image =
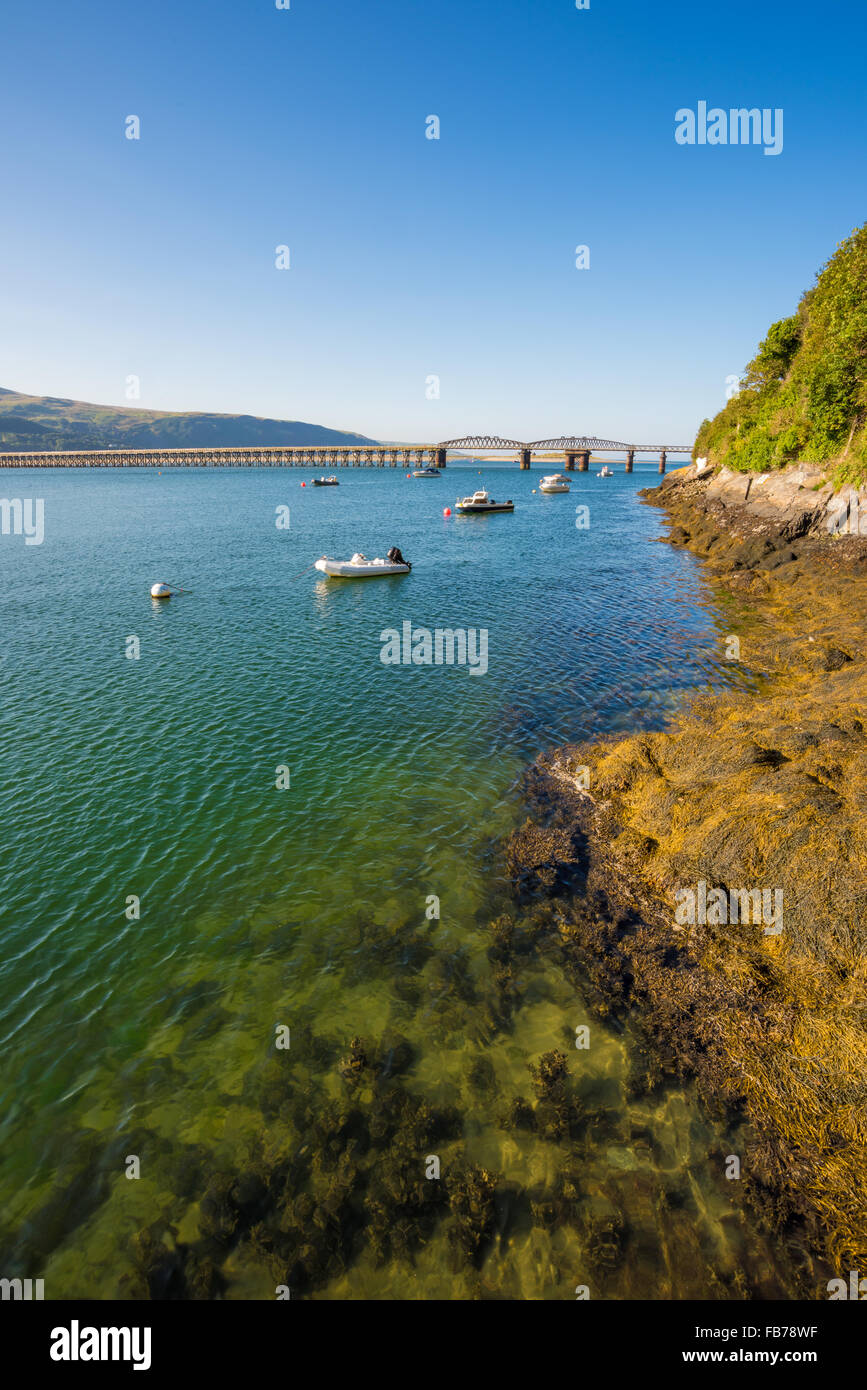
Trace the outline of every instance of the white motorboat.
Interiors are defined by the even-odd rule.
[[[604,465],[601,471],[596,475],[599,477],[610,477],[614,475],[613,470],[606,465]]]
[[[484,489],[479,489],[471,495],[456,499],[455,506],[456,512],[460,514],[469,514],[499,512],[514,512],[514,503],[510,500],[503,502],[498,502]]]
[[[412,474],[413,478],[419,478],[436,477],[441,476],[441,470],[434,466],[429,466],[414,470]]]
[[[314,486],[339,486],[339,480],[334,474],[327,477],[323,475],[312,480]]]
[[[385,559],[378,557],[370,560],[362,553],[356,553],[348,560],[339,560],[325,555],[316,561],[314,567],[322,573],[330,577],[341,578],[363,578],[406,574],[411,571],[411,564],[405,561],[399,549],[393,546]]]
[[[568,493],[570,490],[570,480],[564,474],[554,474],[543,477],[539,485],[539,491],[546,493]]]

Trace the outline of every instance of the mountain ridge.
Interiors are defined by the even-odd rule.
[[[34,396],[0,387],[0,452],[61,452],[71,450],[223,447],[299,445],[377,444],[373,438],[309,422],[213,412],[174,412],[102,405],[52,396]]]

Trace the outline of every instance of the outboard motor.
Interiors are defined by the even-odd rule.
[[[388,560],[393,564],[406,565],[409,570],[411,566],[404,558],[398,547],[392,547],[387,553]]]

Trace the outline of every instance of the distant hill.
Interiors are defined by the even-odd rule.
[[[0,387],[0,452],[56,451],[102,449],[127,449],[278,445],[372,444],[378,442],[360,434],[343,432],[308,422],[280,420],[244,415],[160,412],[124,407],[103,406],[61,398],[28,396]]]

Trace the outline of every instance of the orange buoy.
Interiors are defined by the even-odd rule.
[[[407,478],[411,478],[411,473],[408,472],[406,475]]]
[[[443,516],[447,517],[451,515],[451,509],[452,508],[446,507],[443,512]]]

